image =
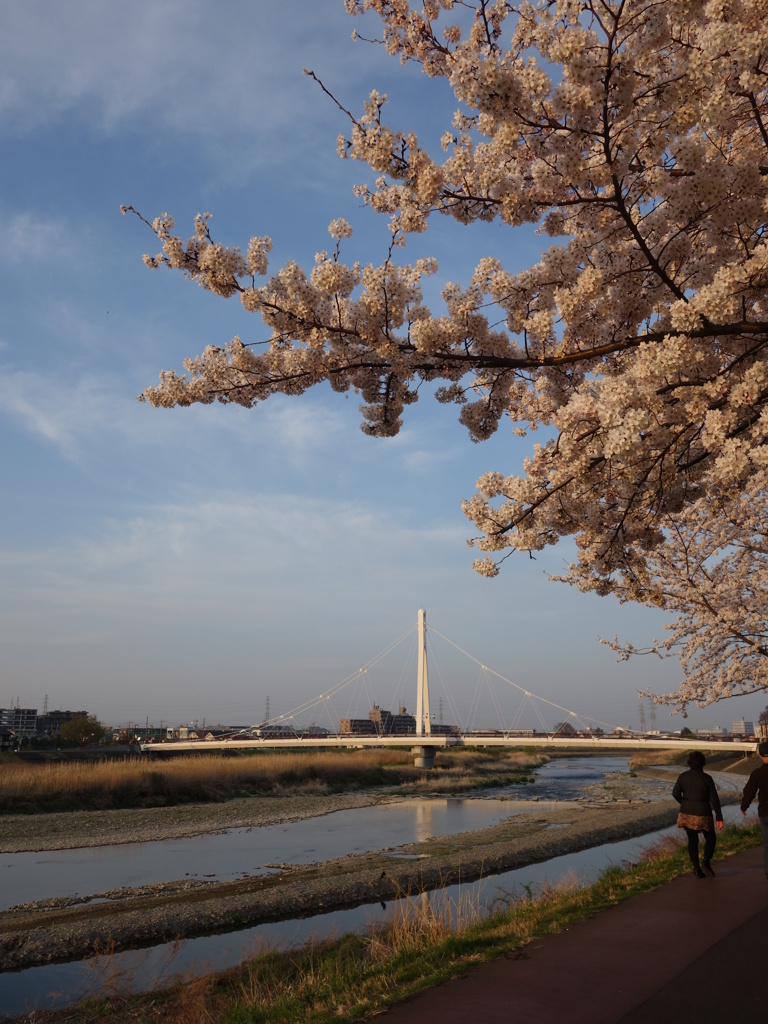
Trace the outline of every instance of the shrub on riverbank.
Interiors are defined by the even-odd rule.
[[[527,892],[486,918],[474,912],[471,900],[457,930],[452,923],[455,913],[443,913],[433,897],[421,904],[404,904],[389,929],[370,935],[344,935],[338,940],[310,945],[299,951],[262,953],[234,969],[187,981],[161,993],[89,1002],[65,1011],[36,1011],[35,1024],[126,1024],[137,1020],[175,1024],[302,1024],[365,1019],[397,1002],[467,971],[479,962],[518,950],[535,938],[561,930],[601,910],[656,887],[691,869],[682,846],[670,852],[668,847],[651,851],[639,865],[609,868],[593,886],[581,887],[575,881],[534,894]],[[734,853],[761,843],[759,825],[745,828],[727,827],[718,839],[718,857]]]
[[[439,752],[438,766],[427,774],[413,765],[413,756],[408,750],[382,749],[318,751],[275,751],[229,756],[211,754],[176,757],[165,760],[134,757],[91,762],[4,763],[0,769],[0,813],[29,813],[219,801],[250,795],[320,794],[390,786],[428,787],[430,791],[453,791],[477,786],[523,783],[530,777],[531,756],[519,752],[468,750]]]

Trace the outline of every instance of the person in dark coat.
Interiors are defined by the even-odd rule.
[[[746,811],[757,795],[758,801],[758,817],[762,831],[764,858],[764,871],[768,880],[768,742],[761,742],[758,747],[758,753],[763,763],[751,773],[743,791],[741,805],[742,814],[746,815]]]
[[[687,760],[690,769],[679,776],[673,789],[673,797],[681,805],[676,827],[685,829],[688,845],[688,851],[694,874],[698,878],[715,875],[710,863],[716,846],[715,816],[718,830],[723,829],[723,818],[718,794],[713,778],[702,770],[707,760],[701,751],[692,751]],[[699,831],[704,834],[704,853],[701,863],[699,857]]]

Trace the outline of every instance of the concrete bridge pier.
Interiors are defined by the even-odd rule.
[[[433,746],[422,745],[411,748],[414,755],[414,765],[418,768],[425,768],[429,769],[433,768],[437,749]]]

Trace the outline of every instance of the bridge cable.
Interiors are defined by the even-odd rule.
[[[545,703],[565,713],[570,717],[574,717],[585,722],[587,718],[567,708],[537,694],[532,694],[523,687],[485,665],[480,661],[436,629],[431,623],[428,629],[439,636],[453,647],[487,672],[523,693],[527,697],[533,697],[538,701]],[[616,727],[610,723],[593,718],[589,721],[596,721],[612,730]]]

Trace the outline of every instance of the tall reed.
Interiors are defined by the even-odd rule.
[[[222,757],[211,754],[178,757],[163,761],[140,758],[111,759],[94,762],[56,762],[41,764],[5,764],[0,771],[0,805],[5,812],[29,809],[65,809],[76,806],[101,807],[171,803],[189,801],[223,800],[236,795],[266,794],[297,786],[312,786],[324,792],[358,779],[358,785],[372,779],[383,782],[386,774],[379,751],[354,751],[347,754],[317,752],[297,753],[267,753],[246,757]],[[407,752],[387,754],[387,761],[395,768],[389,772],[397,782],[397,768],[410,766],[411,760]]]
[[[219,801],[238,796],[279,794],[287,792],[324,793],[386,785],[405,785],[425,779],[424,770],[415,768],[411,752],[392,748],[359,750],[267,751],[238,756],[204,754],[173,757],[167,760],[132,757],[83,762],[58,761],[41,763],[5,762],[0,766],[0,813],[130,806],[154,806],[184,802]],[[484,770],[515,772],[528,756],[520,754],[500,759],[479,752],[439,753],[440,768],[429,775],[430,785],[437,789],[472,785],[471,773]]]

